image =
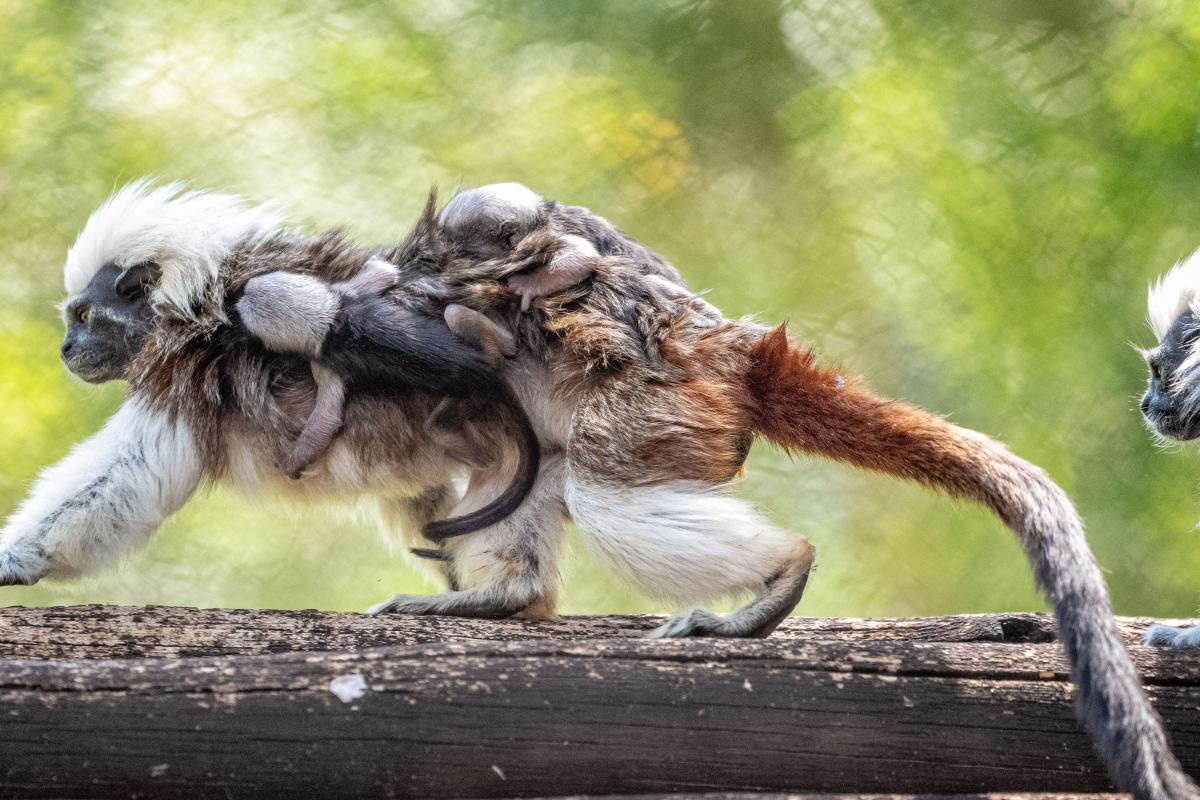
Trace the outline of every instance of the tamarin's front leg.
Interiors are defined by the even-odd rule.
[[[508,287],[521,296],[521,311],[528,311],[534,299],[550,295],[574,286],[592,275],[598,266],[599,254],[592,244],[579,236],[538,231],[529,235],[518,244],[511,259],[514,273],[508,279]]]
[[[342,428],[345,396],[345,383],[337,373],[314,360],[310,365],[317,388],[315,404],[299,436],[281,462],[280,468],[293,479],[300,478],[303,470],[325,453],[337,432]]]
[[[420,615],[443,615],[480,618],[506,618],[520,613],[530,617],[545,618],[553,615],[557,577],[557,558],[565,515],[562,498],[565,464],[561,456],[543,458],[537,482],[523,504],[511,515],[493,526],[446,541],[443,545],[447,567],[453,576],[452,583],[466,588],[430,596],[397,595],[371,608],[370,614],[393,613]],[[494,472],[494,480],[470,487],[462,502],[453,512],[455,516],[483,505],[506,484],[503,468]]]
[[[41,474],[28,497],[9,518],[0,534],[0,585],[32,584],[44,577],[72,577],[108,566],[146,542],[162,521],[186,502],[200,482],[202,468],[195,441],[187,426],[161,412],[149,410],[136,399],[127,400],[99,432],[74,448],[67,457]]]

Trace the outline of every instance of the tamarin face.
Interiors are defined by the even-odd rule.
[[[1162,436],[1178,440],[1189,440],[1200,437],[1200,344],[1200,322],[1190,310],[1181,315],[1170,327],[1158,345],[1144,354],[1149,370],[1149,385],[1141,401],[1141,410],[1148,424]]]
[[[221,265],[235,246],[264,239],[279,232],[279,216],[268,208],[247,206],[238,198],[211,192],[188,191],[181,183],[156,186],[149,180],[138,180],[123,187],[91,215],[69,251],[64,268],[64,282],[68,297],[62,307],[67,330],[61,349],[63,361],[74,374],[92,383],[124,378],[128,367],[161,315],[178,320],[195,320],[199,315],[220,318],[222,310]]]
[[[67,328],[60,352],[65,365],[75,375],[90,383],[101,383],[122,378],[128,365],[141,346],[153,323],[154,312],[149,301],[149,292],[158,269],[155,264],[148,262],[123,270],[111,263],[98,270],[83,291],[69,299],[63,307],[64,318]]]

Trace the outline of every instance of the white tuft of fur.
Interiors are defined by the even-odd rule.
[[[100,431],[74,448],[63,460],[41,472],[28,497],[9,518],[0,534],[0,582],[31,582],[42,577],[71,577],[112,565],[124,555],[144,545],[166,517],[181,507],[190,497],[200,482],[202,469],[192,433],[178,421],[172,421],[167,414],[146,409],[139,399],[128,399]]]
[[[154,260],[163,272],[151,298],[155,305],[184,318],[194,318],[199,310],[220,308],[218,273],[221,262],[236,244],[259,240],[280,230],[282,218],[271,206],[250,206],[238,197],[208,191],[190,191],[180,182],[157,185],[152,179],[144,178],[122,187],[91,215],[69,251],[64,271],[65,288],[71,297],[82,292],[98,271],[111,262],[121,269]]]
[[[571,234],[562,234],[559,239],[569,252],[571,258],[581,260],[596,259],[600,257],[598,252],[593,244],[587,240],[579,236]]]
[[[236,305],[239,317],[250,333],[260,339],[265,347],[276,352],[301,354],[311,359],[318,359],[325,338],[336,317],[339,306],[338,298],[329,285],[311,276],[280,271],[258,275],[247,282],[243,296]]]
[[[637,487],[585,484],[571,478],[565,489],[566,505],[587,544],[629,582],[650,596],[679,601],[690,601],[764,592],[765,582],[793,555],[800,540],[772,526],[752,505],[706,485],[686,482]]]
[[[1190,308],[1200,312],[1200,250],[1197,250],[1156,281],[1150,285],[1147,298],[1149,322],[1158,341],[1162,341],[1176,320]]]
[[[362,269],[353,277],[347,281],[335,283],[331,287],[334,292],[351,296],[369,296],[380,295],[396,286],[400,278],[399,268],[378,257],[370,257]]]

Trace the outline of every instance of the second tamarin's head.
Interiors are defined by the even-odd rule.
[[[1149,319],[1158,343],[1143,353],[1149,370],[1149,385],[1141,400],[1141,411],[1146,421],[1156,433],[1164,437],[1177,440],[1190,440],[1200,437],[1200,251],[1175,267],[1150,287],[1148,298]]]

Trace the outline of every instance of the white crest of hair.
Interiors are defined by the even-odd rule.
[[[532,225],[543,201],[542,196],[520,183],[508,182],[487,185],[456,194],[441,212],[440,220],[443,225],[452,229],[468,223],[475,223],[479,220],[500,221],[511,220],[525,226]]]
[[[70,296],[82,292],[98,271],[111,262],[122,269],[149,261],[157,262],[162,274],[151,298],[156,307],[165,308],[184,318],[194,318],[198,309],[220,309],[218,273],[222,261],[237,244],[256,241],[280,230],[282,218],[271,205],[251,206],[236,196],[206,191],[188,191],[184,183],[176,182],[156,186],[152,178],[142,178],[121,188],[91,215],[69,251],[64,272],[65,287]]]
[[[1176,320],[1200,300],[1200,250],[1196,250],[1186,259],[1178,264],[1158,280],[1150,285],[1148,292],[1148,312],[1150,325],[1158,341],[1162,341]]]
[[[325,337],[337,314],[339,302],[330,285],[310,276],[280,271],[255,276],[247,282],[243,296],[235,306],[245,327],[269,349],[277,352],[296,353],[312,358],[319,356]]]

